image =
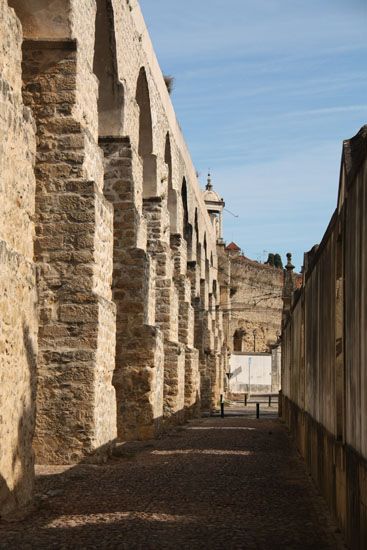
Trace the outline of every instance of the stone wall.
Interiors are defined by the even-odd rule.
[[[153,433],[163,425],[182,420],[189,410],[197,412],[203,392],[211,392],[211,386],[200,385],[199,368],[199,355],[204,356],[204,348],[199,349],[194,341],[194,316],[193,303],[200,298],[202,280],[206,282],[206,308],[209,308],[209,295],[213,289],[213,281],[217,279],[216,238],[203,201],[193,165],[185,144],[137,2],[131,1],[129,5],[119,2],[110,2],[115,38],[114,48],[116,53],[115,80],[123,86],[122,125],[120,132],[129,142],[129,158],[120,168],[120,181],[132,188],[132,198],[129,208],[129,220],[125,219],[125,226],[129,236],[128,246],[146,256],[150,268],[146,270],[147,278],[141,304],[142,317],[134,329],[142,334],[147,326],[156,331],[156,337],[163,343],[165,369],[152,365],[155,383],[163,392],[163,400],[153,415],[155,419]],[[144,390],[144,394],[138,402],[135,415],[140,416],[140,407],[146,398],[148,409],[157,390],[148,382],[151,392]],[[123,437],[141,436],[137,419],[137,429],[130,428],[129,433],[122,431]],[[197,257],[198,248],[204,249],[204,241],[206,246],[206,259]],[[126,386],[126,361],[122,361],[121,374]],[[125,350],[132,355],[131,343],[125,334]],[[201,324],[201,331],[212,332],[214,326]],[[103,126],[106,140],[106,133],[116,134],[116,129]],[[131,366],[131,373],[138,371],[143,375],[141,365]],[[189,261],[196,282],[192,285],[192,274],[186,269]],[[205,265],[211,254],[214,258],[212,267]],[[128,331],[134,322],[128,317],[126,326]],[[147,301],[148,290],[154,301]],[[156,357],[152,341],[151,356]],[[126,278],[132,280],[127,268]],[[208,404],[211,399],[209,395],[204,400]],[[98,74],[99,81],[103,81],[103,75]],[[117,167],[113,165],[114,178]],[[150,370],[144,375],[150,377]],[[162,414],[161,422],[157,417]]]
[[[366,275],[367,263],[366,222],[367,210],[367,127],[365,126],[353,139],[344,142],[338,205],[320,244],[305,255],[304,286],[293,294],[285,295],[284,319],[282,337],[282,397],[281,415],[296,437],[299,450],[304,457],[311,474],[335,515],[350,548],[365,548],[367,539],[366,497],[367,493],[367,402],[366,337],[367,315]],[[286,289],[292,289],[292,266],[288,266]]]
[[[112,381],[115,344],[115,307],[111,300],[113,234],[112,219],[112,207],[102,194],[102,155],[93,136],[93,125],[86,122],[93,117],[92,100],[81,108],[77,85],[78,59],[84,52],[78,52],[74,40],[66,39],[62,41],[28,40],[23,43],[23,98],[31,109],[37,125],[36,190],[36,228],[35,259],[39,267],[39,305],[40,309],[37,414],[36,434],[34,444],[38,460],[44,462],[66,462],[75,461],[113,441],[117,435],[113,417],[116,406]],[[97,118],[97,91],[94,85],[94,114]],[[88,115],[79,120],[81,109],[88,111]]]
[[[217,236],[208,215],[195,170],[180,129],[137,0],[29,0],[0,0],[0,56],[1,78],[0,128],[7,139],[0,138],[1,197],[0,216],[1,297],[0,338],[0,433],[2,442],[0,458],[0,508],[5,510],[26,503],[30,497],[33,475],[32,437],[37,460],[43,463],[74,463],[83,460],[100,460],[119,439],[150,438],[169,426],[216,407],[223,384],[226,357],[216,246]]]
[[[37,344],[37,312],[36,273],[33,257],[35,199],[35,178],[33,169],[36,144],[34,123],[30,112],[23,104],[21,92],[21,54],[22,32],[19,22],[5,1],[0,0],[0,225],[0,514],[8,514],[16,507],[23,507],[30,501],[33,483],[33,464],[32,439],[34,430]]]
[[[221,269],[225,269],[228,263],[227,285],[229,289],[230,296],[227,301],[228,306],[231,310],[230,317],[224,325],[228,333],[228,340],[230,351],[255,352],[270,352],[273,345],[277,342],[281,332],[283,279],[283,270],[272,267],[249,259],[239,253],[233,253],[226,250],[221,250]],[[241,342],[236,345],[236,340]]]

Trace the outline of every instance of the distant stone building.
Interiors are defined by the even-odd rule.
[[[251,374],[252,378],[261,377],[261,383],[250,382],[258,390],[275,393],[280,389],[280,337],[282,320],[284,275],[283,270],[269,265],[260,263],[249,259],[243,255],[239,246],[235,243],[225,244],[222,233],[222,216],[225,205],[223,198],[214,190],[210,174],[203,195],[217,238],[218,270],[218,279],[220,283],[221,301],[221,312],[223,320],[224,342],[223,357],[227,356],[225,370],[228,376],[237,368],[238,382],[237,387],[242,388],[248,385],[247,375],[246,382],[242,379],[245,373],[241,358],[234,355],[253,355],[267,356],[261,368],[265,371],[261,374],[254,368]],[[263,366],[269,361],[269,368]]]
[[[231,315],[226,328],[228,334],[227,338],[230,352],[250,352],[260,353],[271,352],[272,347],[277,344],[281,332],[283,283],[284,279],[283,270],[252,260],[243,255],[240,248],[233,242],[223,248],[220,258],[220,266],[228,262],[229,281],[231,305]]]

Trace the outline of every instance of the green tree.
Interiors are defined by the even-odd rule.
[[[268,256],[268,258],[266,262],[264,263],[266,264],[274,267],[275,257],[273,253],[269,253]]]
[[[278,253],[274,255],[274,267],[278,268],[279,269],[283,269],[283,265],[282,260],[280,254],[279,255]]]

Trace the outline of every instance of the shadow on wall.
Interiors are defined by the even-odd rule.
[[[29,387],[29,396],[24,394],[20,396],[21,404],[17,429],[17,439],[11,459],[11,477],[14,481],[13,487],[10,488],[7,481],[0,471],[0,516],[5,518],[9,515],[14,515],[14,510],[17,510],[16,515],[20,516],[25,513],[31,501],[34,481],[34,456],[32,448],[32,443],[35,425],[36,374],[36,358],[37,356],[30,333],[29,327],[23,321],[23,342],[28,373]],[[2,453],[5,451],[0,449]]]

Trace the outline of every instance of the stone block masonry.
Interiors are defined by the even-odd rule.
[[[227,283],[231,294],[230,299],[231,306],[228,321],[224,323],[231,352],[270,352],[271,348],[277,343],[281,331],[283,282],[283,270],[252,260],[241,254],[240,249],[232,251],[230,247],[220,249],[220,258],[221,268],[227,271]]]
[[[36,148],[35,127],[30,111],[23,104],[21,92],[21,54],[22,34],[21,25],[5,1],[0,0],[0,212],[0,515],[8,515],[16,508],[20,509],[28,504],[32,495],[34,473],[32,443],[34,430],[37,352],[37,305],[36,272],[33,256],[35,193],[34,161]]]
[[[38,412],[34,445],[38,461],[57,463],[75,462],[114,441],[116,434],[114,415],[116,404],[112,382],[115,341],[115,307],[111,300],[112,260],[112,208],[101,192],[99,182],[102,169],[101,156],[91,135],[73,113],[77,102],[77,52],[75,40],[49,41],[28,40],[23,43],[23,60],[24,100],[31,109],[37,123],[36,190],[36,228],[35,259],[39,267],[39,343],[37,408]],[[95,180],[87,178],[91,155],[94,147]]]
[[[222,353],[226,354],[220,309],[216,232],[209,215],[187,147],[183,139],[137,0],[65,0],[54,3],[43,1],[0,0],[0,384],[0,515],[28,505],[32,494],[34,458],[42,464],[72,464],[87,460],[103,460],[117,439],[150,439],[166,428],[214,407],[223,384]]]
[[[118,434],[121,439],[142,439],[155,436],[160,430],[163,413],[163,366],[162,335],[159,328],[148,324],[155,321],[155,294],[156,290],[154,285],[156,266],[152,259],[143,248],[139,248],[141,224],[147,225],[136,204],[137,186],[134,180],[133,165],[133,151],[129,139],[106,137],[99,140],[104,153],[104,162],[105,194],[114,209],[114,227],[113,278],[112,291],[117,310],[116,329],[116,358],[114,374],[114,383],[117,399],[117,422]]]

